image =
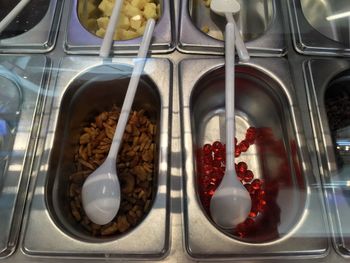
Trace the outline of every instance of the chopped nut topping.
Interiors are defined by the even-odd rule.
[[[117,166],[117,170],[121,185],[121,204],[119,212],[113,221],[106,225],[102,226],[92,223],[86,215],[82,207],[81,192],[82,186],[85,180],[98,166],[102,164],[106,157],[110,148],[117,122],[120,115],[120,109],[114,106],[112,110],[100,113],[90,125],[83,128],[76,150],[75,160],[76,170],[69,177],[68,193],[70,200],[70,207],[73,218],[85,229],[94,236],[106,236],[123,233],[138,224],[149,210],[152,198],[154,175],[155,144],[156,124],[152,123],[144,110],[136,111],[131,112],[127,126],[123,137],[123,141],[118,155]]]

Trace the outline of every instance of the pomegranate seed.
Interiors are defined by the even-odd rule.
[[[266,205],[266,201],[264,200],[260,200],[257,206],[257,208],[259,212],[263,212],[264,209]]]
[[[255,190],[256,190],[260,189],[261,185],[261,181],[258,179],[254,179],[251,183],[252,188]]]
[[[206,164],[205,166],[204,164],[204,169],[203,170],[205,175],[209,175],[208,176],[212,174],[213,170],[211,165]]]
[[[212,175],[216,177],[220,176],[221,172],[220,168],[216,166],[213,166],[213,170]]]
[[[236,171],[237,176],[241,182],[242,180],[243,182],[245,175],[246,174],[240,171],[238,171],[237,173]]]
[[[258,198],[260,199],[264,198],[265,194],[265,191],[264,190],[260,190],[258,194]]]
[[[257,216],[257,211],[250,211],[249,216],[249,217],[254,218]]]
[[[244,181],[246,182],[250,182],[254,177],[254,175],[252,171],[251,170],[247,170],[244,177]]]
[[[244,162],[239,162],[237,165],[238,171],[244,173],[246,172],[248,167],[246,163]]]
[[[212,146],[209,144],[205,144],[203,147],[203,153],[206,155],[210,155],[212,152]]]
[[[266,201],[264,200],[260,200],[259,203],[259,205],[264,206],[266,205]]]
[[[212,164],[213,159],[212,156],[208,155],[207,155],[203,157],[203,162],[204,164],[208,164],[208,165]]]
[[[248,218],[244,221],[243,225],[244,224],[246,228],[249,228],[253,226],[255,222],[253,218]]]
[[[215,190],[214,189],[210,189],[208,192],[209,197],[210,196],[213,196],[215,192]]]
[[[248,141],[246,140],[242,140],[239,145],[238,145],[241,151],[242,152],[246,152],[248,149],[250,145]]]
[[[240,156],[241,152],[240,147],[237,146],[235,149],[235,156],[236,158]]]
[[[222,162],[216,159],[215,158],[212,162],[213,169],[215,167],[216,168],[220,168],[222,164]]]
[[[245,186],[245,187],[250,194],[252,188],[251,185],[252,184],[247,183],[243,185]]]
[[[224,156],[221,154],[215,154],[214,159],[215,160],[220,162],[224,161]]]
[[[217,141],[215,141],[212,145],[212,149],[214,152],[215,153],[221,151],[223,148],[223,146],[221,142]]]
[[[257,133],[256,128],[253,127],[249,127],[247,130],[245,138],[250,144],[253,144],[256,138]]]

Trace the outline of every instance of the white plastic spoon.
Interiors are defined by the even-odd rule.
[[[235,42],[237,50],[238,55],[240,59],[240,60],[245,62],[249,60],[251,58],[250,57],[243,40],[237,26],[236,25],[233,15],[239,12],[240,10],[240,4],[235,0],[212,0],[210,6],[211,10],[215,13],[222,16],[225,16],[228,23],[233,23],[233,24],[235,28]]]
[[[116,0],[115,3],[109,22],[103,40],[102,45],[101,45],[99,54],[101,58],[102,57],[106,58],[109,56],[111,48],[113,42],[113,38],[116,27],[118,20],[120,11],[122,7],[123,1],[124,0]]]
[[[146,27],[138,54],[135,63],[127,91],[123,104],[111,146],[107,157],[103,164],[91,174],[88,177],[84,183],[82,190],[82,202],[85,212],[91,221],[97,224],[102,225],[109,223],[116,215],[119,209],[121,196],[120,195],[120,186],[117,174],[116,166],[117,156],[119,150],[126,125],[139,81],[141,75],[144,67],[155,24],[155,20],[150,18],[147,22]]]
[[[235,68],[234,53],[234,31],[235,27],[232,23],[228,23],[225,28],[225,92],[226,136],[226,165],[225,174],[219,186],[212,197],[210,205],[210,212],[213,219],[220,227],[233,229],[232,228],[246,219],[251,209],[251,197],[247,190],[237,178],[234,162],[235,146],[234,141],[235,133],[234,94],[234,84],[235,77],[234,72]]]
[[[31,0],[21,0],[8,14],[6,17],[1,20],[0,25],[0,33],[2,33],[6,28],[17,16],[24,8],[30,1]]]

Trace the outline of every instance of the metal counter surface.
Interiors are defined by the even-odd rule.
[[[159,262],[182,262],[186,263],[195,262],[201,262],[191,259],[188,255],[185,250],[184,240],[183,213],[182,201],[183,197],[182,172],[183,163],[182,159],[181,134],[180,105],[179,83],[178,79],[179,73],[179,64],[183,59],[194,58],[213,58],[214,56],[182,54],[176,50],[170,54],[164,55],[153,55],[153,57],[169,58],[173,64],[173,97],[172,101],[173,105],[172,120],[171,149],[171,209],[170,252]],[[313,172],[318,175],[319,173],[314,140],[305,90],[304,78],[302,70],[303,62],[310,59],[310,57],[298,55],[293,48],[291,37],[286,37],[288,57],[291,73],[300,107],[300,112],[303,117],[302,122],[305,133],[306,143],[311,157]],[[118,260],[106,258],[104,260],[67,258],[63,259],[48,257],[35,257],[26,255],[22,250],[23,238],[23,230],[21,236],[18,242],[16,251],[8,257],[0,260],[0,262],[8,263],[45,262],[51,263],[66,262],[80,263],[85,262],[118,262]],[[56,48],[47,55],[52,63],[54,69],[52,75],[55,75],[57,69],[61,58],[67,56],[63,49],[66,25],[67,21],[66,17],[69,12],[69,1],[66,1],[64,7],[62,21],[59,32]],[[338,255],[331,246],[328,255],[323,258],[299,259],[300,258],[288,259],[280,258],[264,260],[247,260],[238,262],[298,262],[325,262],[338,262],[342,263],[349,262],[349,260]],[[283,16],[285,20],[284,27],[287,36],[289,35],[289,31],[288,11],[286,5],[283,5]],[[46,133],[40,134],[37,147],[39,151],[44,148],[44,141]],[[35,186],[32,179],[27,199],[28,201],[32,198],[31,194]],[[176,13],[179,14],[179,8],[180,0],[174,0],[176,4]],[[34,168],[41,164],[37,157],[34,161]],[[319,183],[312,186],[318,189],[321,187]],[[22,225],[25,225],[27,221],[25,216],[23,220]],[[21,221],[14,227],[21,228]],[[30,174],[33,180],[36,176],[36,174]],[[28,215],[28,205],[25,210],[25,214]],[[41,229],[43,234],[50,234],[45,232],[45,229]],[[329,232],[327,236],[332,236]],[[39,123],[40,118],[36,119]],[[49,116],[43,116],[44,119]],[[37,233],[38,236],[42,233]]]

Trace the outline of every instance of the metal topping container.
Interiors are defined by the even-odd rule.
[[[9,52],[14,53],[43,53],[51,51],[55,46],[61,14],[63,4],[64,0],[53,0],[49,1],[43,0],[31,0],[27,5],[0,35],[0,53],[5,53]],[[3,13],[3,17],[9,12],[15,1],[8,1],[4,10],[8,11]]]
[[[73,147],[77,144],[82,125],[91,114],[110,108],[114,104],[121,106],[132,70],[132,60],[120,58],[104,63],[102,59],[98,58],[71,57],[62,60],[56,79],[52,79],[49,91],[51,95],[45,107],[42,133],[40,139],[45,141],[45,146],[42,153],[40,169],[36,180],[36,184],[29,212],[22,249],[27,255],[70,257],[84,258],[88,257],[99,258],[109,257],[116,258],[151,259],[164,257],[169,248],[170,209],[169,168],[169,129],[171,106],[169,99],[171,95],[171,65],[168,60],[160,59],[147,59],[144,72],[135,97],[133,108],[140,109],[145,109],[150,112],[157,125],[156,154],[154,196],[150,211],[138,226],[125,234],[104,238],[93,237],[89,235],[73,221],[68,209],[67,194],[67,182],[74,159]],[[44,229],[47,234],[39,235],[35,234]],[[163,70],[159,75],[159,68]]]
[[[348,188],[349,164],[349,118],[346,117],[349,113],[347,106],[350,102],[349,96],[350,92],[349,88],[350,64],[348,60],[335,59],[331,60],[317,59],[305,62],[304,67],[304,75],[306,80],[307,86],[309,105],[314,129],[315,141],[318,152],[317,156],[321,167],[321,171],[326,199],[329,211],[328,215],[332,226],[333,240],[335,248],[343,257],[350,257],[350,249],[349,220],[349,192]]]
[[[283,31],[283,21],[281,12],[280,1],[270,0],[260,0],[249,1],[238,1],[242,7],[239,16],[237,25],[240,29],[244,40],[250,55],[255,56],[283,56],[286,52],[286,46]],[[212,13],[209,7],[204,4],[210,1],[196,0],[183,0],[181,4],[179,39],[179,50],[186,53],[215,54],[224,54],[224,49],[223,34],[226,21],[221,17]]]
[[[34,124],[34,120],[40,115],[40,110],[41,101],[46,92],[45,88],[47,75],[45,71],[49,63],[45,57],[41,56],[0,56],[0,92],[1,96],[0,101],[0,233],[0,257],[4,257],[14,252],[19,233],[23,210],[26,198],[29,177],[33,157],[32,153],[36,146],[37,128]]]
[[[100,46],[102,42],[102,38],[97,36],[86,29],[86,25],[83,24],[79,18],[78,11],[78,4],[83,5],[84,4],[82,0],[72,0],[70,4],[71,6],[69,20],[66,31],[67,33],[64,45],[65,51],[70,54],[98,54]],[[156,24],[153,36],[152,44],[149,50],[153,53],[166,53],[175,50],[175,27],[173,19],[173,1],[169,0],[160,0],[160,15],[161,15]],[[116,54],[136,54],[142,37],[138,37],[127,40],[114,41],[112,52]]]
[[[350,35],[349,31],[350,27],[347,12],[350,8],[350,3],[347,1],[333,1],[329,0],[321,1],[297,0],[289,0],[288,2],[293,41],[294,46],[297,51],[302,54],[312,55],[333,56],[349,56],[350,52]]]
[[[312,186],[318,182],[317,175],[313,174],[300,122],[300,112],[294,88],[291,84],[288,65],[284,59],[251,59],[250,63],[236,65],[236,121],[237,139],[241,140],[247,128],[251,126],[269,133],[269,140],[256,145],[237,161],[245,160],[255,176],[266,182],[267,208],[254,219],[257,229],[249,236],[233,236],[233,230],[225,230],[218,228],[204,209],[199,199],[198,182],[199,171],[197,152],[204,144],[218,140],[223,142],[225,128],[224,113],[224,68],[222,59],[210,59],[186,60],[180,64],[180,81],[182,105],[184,168],[184,207],[185,247],[190,256],[198,260],[209,258],[215,260],[231,258],[238,259],[250,258],[254,259],[280,257],[286,258],[301,257],[323,257],[329,249],[326,220],[319,190]]]

